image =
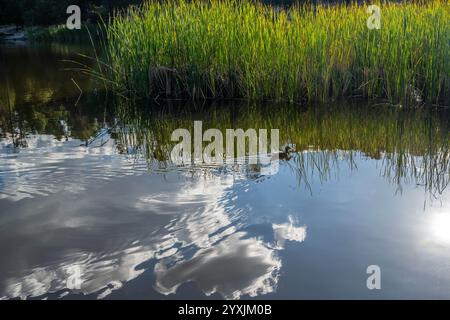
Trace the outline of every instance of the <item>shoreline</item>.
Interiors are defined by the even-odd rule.
[[[24,28],[13,25],[1,25],[0,28],[0,42],[26,42],[29,40],[27,34],[26,30]]]

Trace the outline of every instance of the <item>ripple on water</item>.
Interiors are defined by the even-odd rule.
[[[281,262],[277,255],[284,239],[303,241],[291,228],[296,228],[291,220],[288,224],[274,226],[275,243],[269,244],[256,237],[250,237],[242,230],[246,222],[241,219],[243,211],[233,205],[238,196],[230,190],[240,177],[233,175],[192,175],[185,171],[169,171],[162,174],[148,172],[148,166],[119,155],[105,155],[79,146],[79,141],[56,143],[46,137],[40,137],[39,147],[26,149],[14,155],[2,153],[1,157],[6,163],[1,174],[5,182],[0,197],[8,214],[0,218],[10,231],[2,234],[3,238],[14,240],[14,245],[1,248],[4,256],[10,263],[2,266],[3,274],[1,295],[5,298],[22,297],[41,297],[54,292],[64,296],[69,292],[104,298],[143,273],[146,269],[137,267],[151,259],[155,260],[155,291],[164,295],[175,292],[184,282],[195,281],[206,294],[217,292],[228,298],[238,298],[244,295],[252,296],[273,291],[276,285]],[[232,271],[240,262],[247,266],[236,280]],[[216,283],[209,278],[217,272],[218,265],[224,269]],[[106,153],[114,146],[104,145]]]

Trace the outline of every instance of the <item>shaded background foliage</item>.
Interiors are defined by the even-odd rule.
[[[29,26],[34,25],[45,26],[57,24],[65,22],[67,18],[66,10],[69,5],[79,5],[82,11],[83,19],[93,22],[98,19],[98,14],[107,16],[109,12],[115,9],[142,2],[139,0],[96,0],[92,1],[82,0],[0,0],[0,25],[5,24],[14,24],[18,26]]]
[[[67,18],[66,9],[69,5],[79,5],[82,11],[83,20],[94,22],[98,19],[98,15],[106,16],[115,9],[122,8],[132,4],[137,4],[143,2],[143,0],[96,0],[92,1],[84,0],[0,0],[0,25],[10,24],[14,24],[18,26],[31,26],[35,25],[42,26],[46,26],[58,24],[65,22]],[[279,5],[289,5],[295,3],[340,3],[365,2],[362,0],[257,0],[265,3]]]

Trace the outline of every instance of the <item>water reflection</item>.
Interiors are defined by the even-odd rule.
[[[0,298],[125,298],[222,297],[230,299],[257,297],[296,298],[374,298],[365,288],[366,267],[376,262],[383,267],[383,291],[378,297],[449,297],[450,276],[444,271],[448,265],[450,195],[449,190],[449,115],[447,110],[410,110],[347,104],[343,105],[301,107],[284,105],[222,104],[188,105],[175,103],[142,105],[119,101],[105,105],[96,94],[83,96],[75,106],[76,91],[69,94],[56,82],[46,81],[53,93],[47,99],[45,81],[30,81],[26,91],[10,76],[10,90],[0,85],[0,212]],[[171,133],[176,128],[192,128],[194,120],[202,120],[205,128],[280,129],[281,144],[296,144],[296,151],[290,158],[281,161],[279,174],[261,177],[256,166],[245,165],[177,167],[170,163]],[[25,97],[27,90],[36,93],[28,103]],[[56,97],[72,96],[65,102]]]
[[[292,106],[260,107],[241,105],[234,106],[210,105],[201,108],[183,105],[166,109],[155,106],[151,109],[140,109],[127,105],[119,105],[115,111],[109,111],[101,124],[97,117],[73,113],[69,110],[64,110],[43,122],[56,122],[60,131],[53,131],[56,140],[50,135],[33,135],[32,132],[39,132],[40,126],[33,124],[33,115],[22,114],[19,107],[15,112],[22,116],[14,122],[13,128],[27,128],[27,133],[22,134],[22,148],[14,148],[9,120],[5,119],[0,123],[3,134],[8,138],[1,142],[5,150],[13,151],[4,164],[24,168],[31,164],[19,163],[13,153],[19,151],[23,153],[32,152],[43,140],[48,140],[45,149],[53,148],[42,160],[48,164],[55,163],[57,157],[83,158],[88,154],[110,155],[116,153],[124,154],[129,162],[135,162],[142,167],[144,162],[153,170],[161,169],[170,170],[179,169],[170,164],[170,153],[176,143],[170,141],[172,132],[178,128],[192,129],[194,120],[201,117],[206,128],[218,128],[224,133],[227,128],[281,128],[281,144],[296,144],[297,152],[285,160],[300,184],[311,190],[310,177],[317,174],[323,183],[339,174],[339,164],[355,168],[354,157],[361,151],[367,158],[379,160],[379,174],[397,187],[396,192],[401,193],[405,184],[422,186],[431,196],[436,197],[445,190],[449,182],[449,168],[450,158],[448,134],[449,130],[448,112],[423,110],[408,111],[358,106],[342,106],[331,110],[312,108],[301,110]],[[249,178],[258,172],[257,167],[248,165],[240,167],[232,166],[223,169],[245,172]],[[84,142],[67,141],[73,147],[68,154],[59,151],[63,140],[68,140],[69,136],[76,139],[84,139]],[[184,170],[211,171],[209,167],[197,165]],[[80,123],[85,125],[80,132]],[[67,138],[61,139],[62,133]]]
[[[36,196],[33,200],[13,202],[7,198],[1,202],[6,214],[2,216],[1,223],[9,228],[2,233],[4,241],[0,248],[6,258],[1,267],[2,274],[12,275],[18,273],[16,276],[4,278],[2,294],[3,298],[22,297],[35,297],[58,291],[63,297],[70,288],[72,293],[95,294],[99,298],[105,297],[128,281],[136,278],[144,271],[135,268],[149,259],[156,259],[155,274],[156,278],[155,289],[162,294],[174,293],[181,284],[188,281],[195,281],[206,294],[217,292],[228,298],[238,298],[243,295],[253,296],[274,291],[281,263],[276,251],[282,249],[285,241],[303,241],[306,230],[294,226],[292,220],[285,224],[273,224],[274,242],[268,243],[249,235],[241,229],[246,225],[241,219],[242,210],[230,207],[227,191],[233,184],[232,180],[220,178],[206,180],[202,178],[180,181],[178,176],[142,176],[113,180],[106,185],[87,186],[85,191],[69,189],[55,192],[50,196]],[[68,281],[73,279],[75,269],[81,286],[73,288]],[[239,264],[241,269],[236,277],[236,268]],[[23,227],[22,218],[28,222]],[[194,256],[188,253],[194,249]],[[21,219],[14,219],[18,214]],[[125,195],[123,189],[129,190]]]
[[[244,295],[252,297],[273,292],[278,280],[278,273],[281,267],[281,262],[274,252],[261,241],[254,238],[244,238],[247,234],[240,232],[236,232],[221,242],[213,246],[199,250],[189,261],[178,261],[173,267],[168,269],[163,262],[159,262],[155,267],[157,291],[166,294],[175,293],[178,287],[185,282],[194,281],[207,296],[217,292],[221,293],[225,298],[236,299]]]
[[[77,100],[72,98],[79,95],[79,89],[74,85],[74,81],[84,90],[89,89],[89,78],[77,72],[64,70],[72,65],[65,60],[76,60],[89,65],[91,62],[87,59],[82,58],[80,55],[89,55],[91,51],[90,46],[53,44],[26,46],[21,46],[2,44],[0,47],[0,74],[2,75],[0,81],[0,91],[4,96],[6,93],[6,86],[9,82],[9,95],[12,104],[16,106],[28,106],[32,105],[35,107],[51,103],[54,105],[59,103],[72,104]]]
[[[430,220],[432,222],[430,223],[431,229],[431,233],[435,241],[441,244],[448,245],[450,244],[450,214],[446,213],[437,213],[433,214]]]

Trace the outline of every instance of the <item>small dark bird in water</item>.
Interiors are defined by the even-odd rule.
[[[283,160],[289,161],[292,158],[291,153],[292,151],[293,153],[294,149],[288,145],[286,147],[285,145],[284,151],[282,151],[278,152],[278,159]],[[274,155],[272,158],[273,158],[276,156]]]

